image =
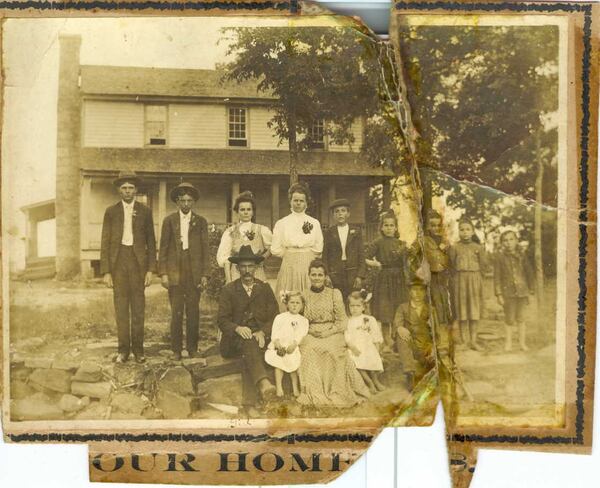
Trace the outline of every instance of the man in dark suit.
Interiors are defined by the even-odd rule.
[[[114,182],[122,200],[105,211],[102,229],[100,270],[104,277],[104,281],[109,288],[113,288],[114,303],[118,334],[118,354],[116,361],[120,363],[127,361],[132,351],[137,362],[145,362],[143,348],[145,301],[144,290],[151,283],[152,275],[156,270],[156,244],[151,210],[135,200],[140,181],[135,172],[121,172]]]
[[[170,192],[171,200],[177,204],[179,210],[165,218],[162,225],[159,254],[159,271],[162,281],[162,286],[168,290],[171,307],[171,345],[177,361],[181,359],[184,309],[186,317],[186,348],[190,357],[197,356],[199,321],[199,305],[201,289],[206,288],[209,271],[209,256],[207,223],[205,219],[191,210],[199,195],[197,189],[189,183],[181,183]]]
[[[242,373],[243,391],[243,404],[249,417],[259,416],[256,407],[260,398],[266,403],[275,396],[275,388],[270,380],[271,372],[264,360],[264,354],[270,335],[273,321],[278,311],[278,305],[273,292],[269,284],[256,279],[254,275],[256,267],[264,258],[254,254],[250,246],[242,246],[238,254],[230,257],[229,261],[237,265],[240,273],[240,278],[224,286],[220,295],[217,323],[223,335],[220,342],[221,355],[225,358],[241,357],[243,361]]]
[[[333,287],[341,291],[345,301],[351,291],[361,289],[366,272],[366,267],[361,229],[347,224],[350,217],[350,202],[346,199],[336,199],[329,208],[333,213],[335,224],[328,229],[324,236],[323,260],[328,270]]]

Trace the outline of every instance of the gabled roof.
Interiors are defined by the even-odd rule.
[[[205,69],[182,69],[81,65],[81,89],[84,94],[93,95],[112,95],[182,97],[199,97],[240,99],[273,99],[271,95],[257,92],[256,82],[251,81],[240,83],[231,82],[222,83],[221,78],[224,71]]]

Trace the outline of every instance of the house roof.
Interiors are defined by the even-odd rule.
[[[131,67],[88,65],[81,65],[81,89],[84,94],[93,95],[161,96],[222,98],[245,99],[249,98],[260,99],[272,99],[272,95],[258,92],[256,80],[239,83],[233,82],[222,83],[221,79],[223,74],[223,70],[197,69],[183,69]]]

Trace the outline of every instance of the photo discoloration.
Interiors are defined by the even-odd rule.
[[[3,24],[4,109],[3,142],[4,370],[3,429],[9,441],[89,442],[91,477],[95,481],[206,483],[258,483],[323,482],[335,478],[360,455],[383,426],[430,425],[439,399],[444,404],[454,486],[468,486],[479,446],[585,451],[590,448],[595,306],[595,240],[596,110],[595,66],[596,30],[592,8],[544,11],[541,4],[503,6],[488,3],[472,6],[399,2],[393,8],[389,43],[381,40],[358,21],[326,13],[315,6],[272,6],[259,12],[213,10],[210,15],[74,18],[7,18]]]

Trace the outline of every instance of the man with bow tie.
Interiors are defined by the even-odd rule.
[[[144,362],[143,342],[144,338],[145,288],[152,282],[152,275],[156,270],[156,244],[151,210],[135,200],[140,180],[134,172],[121,172],[114,183],[121,197],[121,201],[107,208],[103,221],[101,242],[100,271],[107,286],[113,289],[115,314],[118,334],[118,354],[116,359],[118,363],[126,362],[132,351],[137,362]]]
[[[222,333],[220,345],[221,355],[225,358],[239,357],[243,360],[242,375],[242,401],[248,417],[256,417],[261,414],[257,409],[261,400],[267,404],[275,396],[276,390],[271,380],[272,371],[264,360],[265,349],[268,344],[273,321],[279,310],[274,294],[269,284],[254,278],[256,266],[264,260],[263,255],[255,255],[250,245],[243,245],[237,254],[229,257],[229,261],[237,265],[241,277],[224,286],[220,295],[217,323]]]
[[[351,291],[361,289],[366,272],[366,267],[361,229],[349,225],[348,221],[350,217],[350,202],[346,199],[337,199],[331,204],[330,209],[333,213],[335,225],[329,227],[324,236],[324,246],[322,258],[327,268],[333,287],[341,291],[345,303]]]
[[[159,254],[159,272],[162,282],[162,286],[168,290],[171,309],[171,322],[170,326],[172,350],[177,361],[182,358],[183,338],[183,318],[185,310],[186,322],[186,349],[190,357],[197,357],[199,326],[199,306],[201,290],[207,287],[209,268],[208,228],[206,219],[193,212],[192,208],[199,197],[199,191],[189,183],[181,183],[170,192],[171,199],[178,207],[178,211],[166,217],[163,222],[161,234]]]

